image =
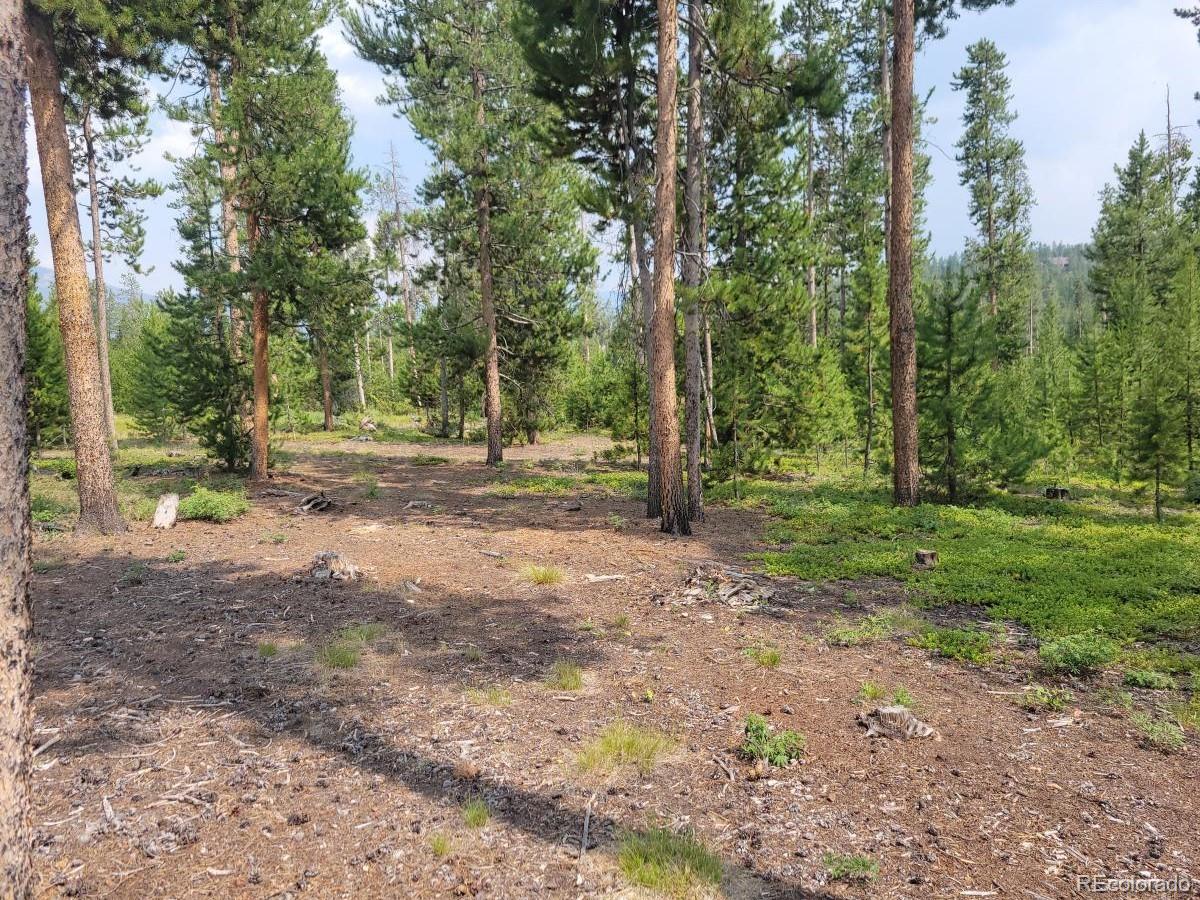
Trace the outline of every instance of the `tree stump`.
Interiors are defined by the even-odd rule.
[[[938,563],[938,554],[936,550],[917,549],[915,553],[915,567],[921,569],[930,569],[936,567]]]
[[[175,524],[180,499],[178,494],[171,493],[162,495],[159,500],[153,519],[153,528],[168,529]]]

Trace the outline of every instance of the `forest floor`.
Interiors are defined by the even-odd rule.
[[[226,524],[186,520],[165,533],[137,521],[119,538],[75,538],[67,532],[41,532],[35,545],[36,693],[34,815],[38,897],[644,897],[643,880],[674,896],[781,897],[1083,897],[1075,877],[1200,875],[1200,809],[1194,747],[1166,755],[1143,745],[1129,707],[1154,708],[1151,692],[1121,693],[1110,678],[1046,682],[1073,692],[1065,708],[1030,711],[1019,705],[1038,659],[1022,627],[987,623],[999,652],[983,667],[937,657],[905,640],[914,627],[903,580],[862,575],[853,581],[804,581],[794,575],[755,576],[767,602],[746,605],[721,599],[722,565],[758,571],[786,537],[766,507],[713,506],[691,540],[664,537],[643,516],[636,473],[591,464],[604,440],[580,438],[510,450],[499,473],[478,463],[479,449],[432,443],[287,444],[290,459],[244,515]],[[763,770],[738,754],[748,713],[807,737],[799,762]],[[899,692],[941,739],[868,739],[855,717]],[[320,551],[342,552],[365,573],[359,581],[313,580],[309,566]],[[979,608],[943,605],[920,614],[959,626],[983,619]],[[341,502],[325,513],[297,514],[299,498],[320,488]],[[162,470],[125,477],[156,493]],[[672,839],[658,828],[695,836],[695,844]]]

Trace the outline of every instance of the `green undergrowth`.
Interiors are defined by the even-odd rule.
[[[1036,497],[994,493],[977,507],[924,504],[914,509],[894,509],[885,490],[860,488],[861,482],[834,479],[807,485],[758,480],[741,483],[742,503],[762,506],[782,520],[771,527],[769,536],[780,548],[760,556],[767,572],[817,581],[892,578],[904,584],[918,605],[965,603],[984,607],[992,618],[1022,623],[1042,638],[1093,632],[1121,642],[1185,637],[1200,626],[1200,514],[1174,513],[1160,526],[1146,513],[1099,491],[1072,502],[1047,501]],[[916,570],[912,562],[918,548],[937,549],[941,561],[934,569]],[[730,499],[730,485],[718,485],[711,493],[713,500]],[[849,644],[860,636],[847,635]]]

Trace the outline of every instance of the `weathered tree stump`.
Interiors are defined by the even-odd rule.
[[[173,493],[161,495],[153,519],[153,528],[168,529],[176,523],[179,501],[179,495]]]
[[[310,577],[317,580],[327,580],[350,581],[358,579],[361,575],[360,569],[340,553],[331,551],[317,553],[310,568]]]
[[[360,430],[365,431],[373,432],[377,430],[377,425],[373,418],[369,417],[363,417],[360,421]]]
[[[1069,500],[1071,495],[1069,488],[1057,487],[1049,487],[1045,489],[1045,496],[1047,499],[1060,500]]]
[[[917,549],[915,553],[915,568],[928,569],[936,567],[938,563],[938,554],[936,550]]]

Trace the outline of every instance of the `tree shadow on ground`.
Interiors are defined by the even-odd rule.
[[[145,561],[131,581],[129,559],[101,553],[59,568],[37,587],[37,695],[58,692],[67,706],[73,685],[102,685],[101,695],[90,694],[79,718],[93,721],[56,746],[56,753],[96,754],[106,764],[161,739],[163,722],[181,702],[209,704],[249,724],[261,741],[283,736],[301,740],[326,757],[390,781],[439,804],[484,795],[496,819],[548,846],[578,845],[586,808],[583,794],[543,793],[492,775],[486,767],[464,770],[449,745],[423,747],[408,727],[386,732],[375,725],[396,709],[388,696],[367,689],[347,703],[323,696],[309,651],[328,644],[348,622],[379,622],[388,630],[373,653],[375,663],[389,677],[427,686],[541,679],[554,658],[569,658],[586,667],[604,662],[607,650],[538,599],[478,597],[433,590],[414,598],[372,585],[288,580],[247,566],[181,567]],[[815,897],[797,885],[729,861],[726,869],[737,873],[731,895],[779,898]],[[621,822],[599,811],[591,815],[590,830],[597,854],[615,854],[620,834],[639,823]],[[295,646],[293,662],[262,659],[258,644],[266,638]],[[464,654],[463,644],[487,648],[479,660]],[[119,719],[105,719],[107,709],[123,710]]]

